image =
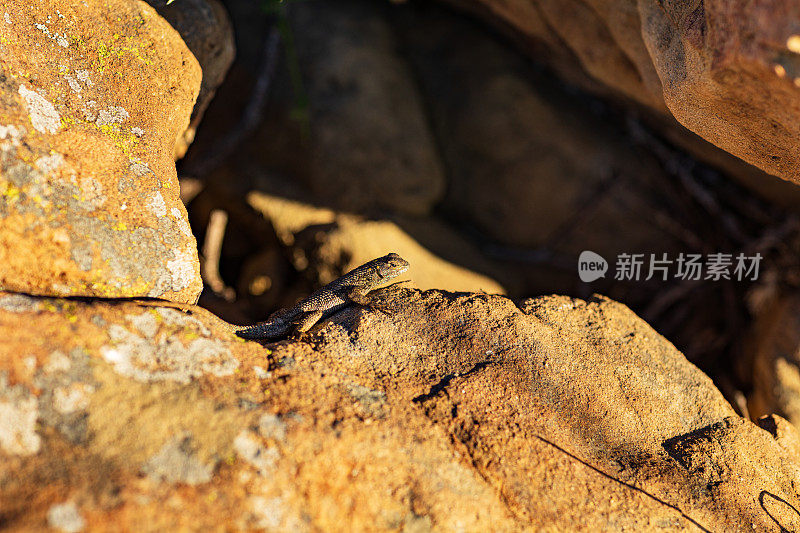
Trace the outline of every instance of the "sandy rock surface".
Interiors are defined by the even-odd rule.
[[[503,275],[482,258],[474,246],[441,223],[430,219],[420,221],[410,218],[396,221],[370,220],[261,193],[254,192],[248,195],[248,203],[259,212],[273,225],[285,244],[294,246],[297,254],[295,261],[301,267],[316,270],[316,279],[319,285],[327,284],[341,275],[375,258],[391,252],[398,253],[413,265],[412,278],[416,287],[423,289],[437,288],[453,291],[480,291],[503,294],[505,290],[499,281],[479,272],[492,272]],[[424,234],[441,248],[441,244],[448,243],[451,255],[459,258],[461,265],[449,261],[428,249],[408,232]],[[470,268],[460,266],[466,263]]]
[[[800,6],[790,1],[741,4],[715,0],[707,0],[697,5],[669,4],[648,0],[639,0],[643,37],[662,82],[664,98],[671,112],[683,125],[716,145],[774,175],[800,184],[800,167],[796,147],[800,129],[797,118],[800,113],[800,36],[796,34],[800,15]]]
[[[172,151],[177,138],[186,128],[202,75],[196,61],[175,31],[144,2],[88,0],[84,2],[19,2],[0,6],[0,49],[2,72],[0,87],[0,286],[6,289],[44,295],[120,297],[149,296],[194,303],[201,289],[195,240],[189,227],[184,206],[180,201]]]
[[[773,416],[761,428],[736,416],[709,379],[625,307],[607,300],[583,301],[555,296],[515,303],[501,296],[389,288],[378,293],[373,307],[345,310],[301,339],[265,346],[236,339],[221,321],[199,308],[192,313],[132,303],[85,303],[8,294],[0,295],[0,322],[5,341],[0,354],[0,489],[3,523],[14,530],[44,527],[159,529],[225,527],[276,530],[534,530],[545,526],[577,530],[777,530],[794,525],[798,495],[791,483],[798,473],[796,432],[784,421]]]
[[[753,380],[753,390],[749,399],[749,407],[753,416],[759,416],[776,413],[784,417],[794,424],[800,423],[800,296],[795,292],[778,297],[766,307],[753,327],[751,339],[747,351],[751,356],[751,361]]]
[[[359,531],[800,531],[800,424],[797,297],[767,300],[791,284],[797,219],[757,201],[650,132],[646,120],[625,113],[646,108],[653,122],[678,120],[724,149],[784,178],[794,178],[788,138],[794,135],[794,12],[787,6],[700,4],[610,3],[599,0],[470,2],[483,19],[512,21],[565,80],[613,99],[613,103],[582,93],[500,44],[474,23],[436,6],[311,1],[272,6],[233,0],[227,3],[242,38],[243,57],[207,114],[213,121],[182,166],[193,229],[203,241],[204,308],[170,304],[196,301],[202,285],[196,244],[179,194],[173,157],[185,151],[207,103],[224,77],[234,51],[227,16],[217,0],[54,2],[0,6],[0,527],[11,531],[178,530]],[[629,308],[590,293],[602,284],[577,283],[574,256],[586,246],[612,259],[616,252],[733,249],[764,252],[770,275],[748,286],[721,285],[719,301],[706,285],[601,285],[631,304],[656,302],[653,323],[711,372],[719,386]],[[412,263],[403,283],[374,291],[372,305],[343,309],[305,334],[270,344],[243,341],[219,317],[263,317],[368,260],[394,250]],[[753,388],[748,400],[723,364],[740,364],[746,305],[760,313],[751,341]],[[271,30],[282,25],[279,65],[265,94],[257,95]],[[548,294],[565,287],[586,299],[555,296],[513,300],[502,295]],[[266,101],[243,131],[240,113],[253,99]],[[230,152],[214,151],[233,138]]]

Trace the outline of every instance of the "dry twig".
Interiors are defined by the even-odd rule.
[[[227,287],[221,277],[219,270],[219,263],[221,252],[222,244],[228,219],[227,212],[220,210],[213,210],[210,215],[202,251],[201,275],[203,279],[213,292],[227,301],[233,301],[235,298],[235,292],[231,287]]]

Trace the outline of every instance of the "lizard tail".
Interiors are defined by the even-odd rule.
[[[292,323],[280,320],[262,322],[251,326],[235,329],[234,333],[241,338],[249,340],[271,340],[286,336],[291,331]]]
[[[130,300],[139,305],[150,307],[167,307],[183,311],[189,314],[202,314],[214,320],[219,322],[223,329],[232,332],[241,338],[248,340],[271,340],[283,337],[289,334],[293,324],[291,321],[280,318],[273,318],[269,320],[249,326],[240,325],[228,323],[204,308],[194,305],[157,300],[151,300],[134,298]]]

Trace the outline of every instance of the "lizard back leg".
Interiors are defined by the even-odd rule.
[[[310,329],[323,317],[324,311],[320,310],[316,310],[318,311],[313,311],[303,314],[298,321],[295,322],[295,331],[299,333],[304,333]]]

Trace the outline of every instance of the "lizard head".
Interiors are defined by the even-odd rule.
[[[377,260],[377,274],[383,279],[392,279],[409,269],[409,263],[397,254],[395,253],[391,253]]]

